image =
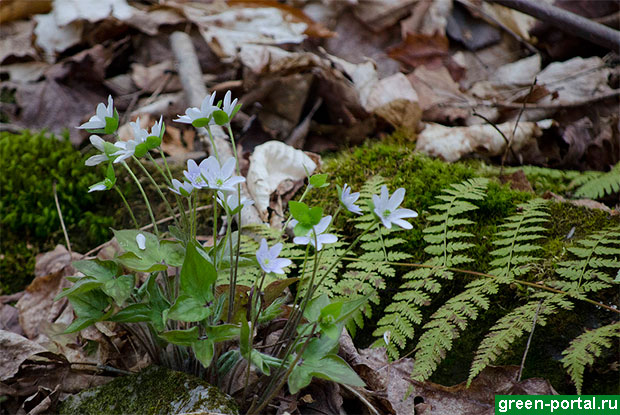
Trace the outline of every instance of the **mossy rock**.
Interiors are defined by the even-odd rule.
[[[133,414],[156,415],[185,413],[206,414],[214,413],[235,415],[239,413],[237,405],[233,399],[205,381],[191,375],[155,366],[151,366],[138,374],[120,377],[105,385],[90,389],[71,396],[60,404],[57,413],[67,415]]]

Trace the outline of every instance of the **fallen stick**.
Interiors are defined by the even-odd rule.
[[[620,32],[604,25],[555,6],[540,1],[536,2],[529,0],[484,0],[491,3],[496,3],[501,5],[524,13],[554,26],[568,34],[576,36],[609,49],[617,53],[620,51]]]
[[[190,37],[186,33],[176,31],[170,37],[171,47],[176,59],[178,72],[189,105],[193,107],[200,107],[202,101],[208,92],[203,82],[202,74],[196,53]],[[229,142],[228,136],[219,125],[210,126],[217,152],[223,160],[227,159],[232,156],[232,148]],[[263,223],[255,207],[253,206],[244,206],[241,213],[241,222],[245,225]],[[211,154],[214,153],[205,128],[198,128],[198,133],[202,140],[207,146]],[[251,198],[244,182],[241,186],[241,191],[242,197]]]

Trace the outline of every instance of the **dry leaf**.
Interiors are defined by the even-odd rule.
[[[400,20],[408,14],[410,7],[418,0],[376,0],[369,2],[365,1],[355,7],[354,12],[357,18],[365,24],[370,29],[378,32],[395,25]]]
[[[19,368],[24,361],[37,354],[47,352],[47,349],[32,341],[18,334],[0,329],[0,382],[13,377],[19,370]]]
[[[317,168],[317,164],[301,150],[298,150],[279,141],[270,141],[256,147],[250,159],[250,165],[247,176],[247,182],[248,190],[251,194],[257,208],[261,214],[265,215],[268,207],[271,193],[277,189],[280,183],[286,180],[294,181],[306,178],[306,169],[309,175]]]
[[[52,0],[31,0],[27,1],[19,0],[3,0],[0,4],[0,25],[16,20],[22,19],[37,14],[50,12],[52,5]]]
[[[10,57],[13,61],[17,60],[21,61],[25,59],[28,60],[36,59],[37,53],[32,44],[32,35],[35,24],[31,19],[27,21],[18,21],[0,24],[0,63],[4,64]]]
[[[437,124],[429,123],[418,136],[416,151],[452,162],[458,160],[464,156],[473,153],[489,156],[498,156],[504,153],[507,143],[505,138],[500,135],[493,125],[476,125],[465,127],[447,127]],[[537,123],[529,122],[520,122],[513,137],[511,147],[516,153],[527,147],[536,146],[536,138],[540,136],[543,130],[551,127],[552,120],[544,120]],[[515,126],[513,121],[495,126],[503,133],[506,138],[510,139]]]
[[[45,72],[51,66],[47,63],[43,62],[34,61],[32,62],[17,63],[6,65],[2,65],[0,68],[0,73],[3,73],[7,75],[7,80],[17,82],[21,82],[25,83],[38,81],[43,76]]]

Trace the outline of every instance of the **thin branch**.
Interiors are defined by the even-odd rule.
[[[584,301],[612,312],[620,314],[620,310],[590,299],[571,296],[570,293],[544,285],[517,279],[513,279],[512,282],[547,291],[567,296],[579,300]],[[456,268],[447,267],[446,270],[461,273],[489,278],[497,279],[498,277],[494,275],[480,272]],[[389,265],[417,267],[420,268],[437,268],[437,266],[414,263],[403,263],[391,261],[377,261]],[[360,258],[347,257],[343,257],[342,260],[353,261],[360,261]],[[290,259],[302,259],[294,257]]]
[[[53,190],[54,198],[61,225],[64,235],[69,253],[72,254],[72,251],[70,242],[64,221],[57,194],[56,187],[56,183],[54,180],[53,185]]]
[[[499,4],[505,7],[516,10],[541,20],[554,26],[560,30],[572,36],[576,36],[613,51],[618,51],[620,48],[620,33],[616,30],[566,10],[541,1],[523,0],[485,0],[485,1]]]
[[[540,300],[534,317],[531,330],[528,338],[526,346],[518,373],[516,381],[520,383],[522,372],[524,368],[526,357],[528,353],[531,342],[536,325],[539,314],[543,301],[544,300]]]

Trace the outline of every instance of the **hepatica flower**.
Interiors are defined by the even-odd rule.
[[[117,141],[114,145],[120,149],[116,152],[111,154],[114,156],[118,156],[114,161],[114,163],[119,163],[134,155],[136,148],[140,143],[134,140],[130,140],[128,141]]]
[[[266,273],[284,274],[283,268],[292,264],[291,259],[282,258],[278,258],[283,246],[282,243],[276,243],[273,247],[269,248],[265,239],[263,238],[260,243],[260,246],[256,253],[256,257],[261,268]]]
[[[200,171],[207,182],[207,185],[210,189],[226,191],[235,191],[238,184],[244,182],[245,178],[238,176],[233,176],[236,163],[234,157],[230,157],[222,166],[214,156],[211,156],[204,161],[206,167]]]
[[[219,190],[217,193],[217,202],[230,214],[235,214],[240,205],[242,208],[246,206],[251,206],[255,201],[242,197],[240,204],[238,194],[236,191],[227,196]]]
[[[145,142],[147,137],[149,136],[148,130],[141,128],[140,119],[138,116],[135,122],[131,122],[130,125],[133,131],[134,139],[136,141],[139,143]]]
[[[177,179],[173,179],[172,182],[172,187],[168,188],[173,192],[182,196],[188,197],[191,193],[193,191],[194,187],[191,182],[181,182]]]
[[[344,184],[343,188],[338,187],[339,199],[343,206],[349,211],[356,214],[362,214],[361,208],[354,203],[360,198],[360,192],[351,193],[351,188],[346,184]]]
[[[404,199],[405,193],[405,188],[398,188],[390,198],[387,187],[383,184],[380,195],[373,195],[372,197],[374,204],[374,212],[382,222],[386,228],[391,229],[392,224],[395,224],[405,229],[411,229],[413,226],[408,222],[402,219],[407,218],[414,218],[418,216],[417,212],[409,209],[399,208],[400,205]]]
[[[191,124],[195,127],[204,127],[212,121],[212,113],[220,109],[214,105],[215,97],[216,93],[214,92],[209,96],[205,97],[200,108],[192,107],[188,108],[183,116],[178,116],[179,118],[175,119],[176,122]]]
[[[118,126],[118,115],[113,106],[113,100],[110,94],[108,97],[108,105],[101,103],[99,103],[96,109],[96,114],[91,117],[88,122],[76,127],[80,129],[95,130],[94,132],[103,132],[107,134],[110,134],[114,132]]]
[[[194,188],[199,189],[207,187],[207,183],[202,175],[202,171],[206,169],[207,160],[203,160],[199,165],[193,160],[189,159],[187,163],[188,169],[183,172],[185,177]]]
[[[329,226],[333,216],[329,215],[321,219],[318,224],[313,227],[305,236],[299,236],[294,238],[293,243],[304,245],[311,244],[318,251],[322,250],[323,244],[335,243],[337,239],[336,235],[324,233]],[[294,226],[297,220],[291,221],[291,225]],[[315,243],[315,234],[316,236],[316,246]]]
[[[109,161],[112,157],[107,153],[110,151],[106,151],[106,141],[100,137],[96,135],[91,135],[90,140],[91,144],[98,150],[102,152],[102,154],[93,155],[85,161],[85,165],[90,166],[94,166],[99,164],[103,162]],[[116,149],[111,143],[107,143],[109,148],[107,149]]]

